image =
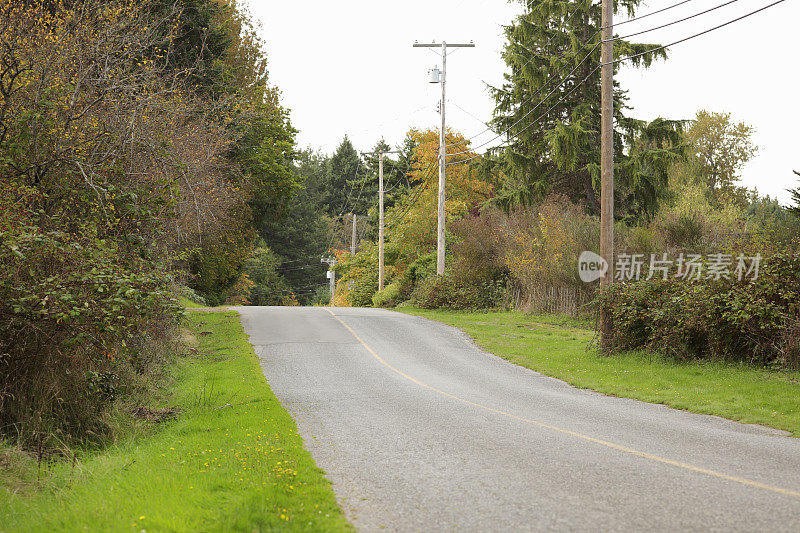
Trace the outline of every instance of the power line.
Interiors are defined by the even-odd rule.
[[[353,206],[352,206],[355,211],[355,207],[359,204],[358,203],[361,199],[365,185],[367,180],[367,176],[363,176],[361,183],[361,186],[359,191],[358,198],[354,201]]]
[[[697,17],[727,6],[740,0],[730,0],[705,10],[683,18],[651,28],[633,33],[620,37],[615,37],[608,40],[612,41],[624,39],[665,28]],[[601,43],[606,41],[601,41]]]
[[[355,185],[351,185],[348,195],[341,211],[335,220],[341,219],[346,211],[352,195]],[[332,249],[333,243],[335,239],[335,231],[332,231],[330,240],[328,245],[326,249],[326,253]],[[358,178],[358,172],[361,165],[361,158],[357,151],[357,164],[355,173],[354,180]],[[362,187],[363,189],[363,182]]]
[[[611,25],[614,27],[646,18],[653,15],[667,11],[693,1],[694,0],[683,0],[661,9]],[[527,101],[520,105],[528,105],[536,96],[550,81],[554,77],[560,75],[569,63],[566,63],[555,76],[548,77],[548,79],[537,92],[530,96]],[[595,37],[601,33],[604,28],[601,26],[587,39],[581,45],[582,49],[588,45]],[[614,39],[623,39],[665,27],[666,25],[654,28]],[[491,127],[487,127],[486,129],[466,139],[468,141],[472,140],[488,132],[492,131]],[[569,54],[564,54],[559,58],[573,60],[581,51],[576,51]],[[564,18],[567,20],[576,14],[583,6],[579,6]],[[529,64],[533,59],[533,56],[517,68],[521,70]],[[508,130],[502,133],[481,146],[483,146],[505,134]],[[587,53],[590,54],[596,50],[600,43],[598,43]],[[704,13],[700,13],[682,20],[681,21],[696,17]],[[588,8],[599,5],[590,3],[586,7]],[[458,143],[446,145],[447,148]],[[718,6],[716,9],[724,6]],[[518,122],[511,126],[515,126]]]
[[[295,263],[305,261],[308,259],[313,258],[317,258],[320,256],[316,255],[311,255],[307,256],[304,256],[300,258],[294,260],[284,261],[279,264],[281,265]],[[280,265],[279,268],[281,268]]]
[[[493,138],[469,150],[444,155],[447,157],[468,153],[487,145],[510,131],[515,126],[521,122],[540,106],[566,81],[574,74],[600,45],[598,42],[571,71],[532,109],[515,122]],[[530,103],[533,97],[542,92],[549,82],[549,80],[537,90],[526,103]],[[564,66],[558,73],[563,72]],[[592,72],[596,70],[595,68]]]
[[[462,107],[457,103],[455,101],[449,100],[448,100],[450,104],[451,103],[457,108],[477,121],[481,123],[486,126],[488,126],[488,124],[484,121],[473,114],[469,111]],[[446,146],[452,146],[455,144],[460,144],[458,143],[454,143]]]
[[[342,209],[337,218],[341,218],[347,210],[348,205],[352,196],[352,193],[355,187],[354,185],[351,185],[350,190],[347,197],[345,202],[343,205]],[[354,181],[358,179],[358,172],[361,165],[361,157],[357,151],[357,164],[354,176]]]
[[[530,110],[508,127],[493,138],[471,149],[446,155],[448,157],[465,154],[485,146],[501,137],[521,122],[542,105],[563,83],[569,79],[572,75],[591,55],[600,45],[604,41],[600,41],[592,47],[592,48],[576,66],[538,103]],[[642,52],[614,60],[614,64],[638,58],[670,47],[711,32],[748,17],[785,1],[786,0],[778,0],[771,4],[727,22],[671,43],[652,48]],[[732,3],[739,0],[730,0],[727,2],[675,22],[682,22],[709,12]],[[526,103],[530,103],[533,97],[540,93],[546,87],[550,80],[548,79],[532,96]],[[643,33],[666,26],[665,25],[638,33]],[[614,37],[611,41],[626,38],[627,37]],[[596,71],[597,67],[590,72],[589,77]],[[564,71],[563,66],[557,75]],[[520,132],[514,134],[514,137],[518,136]],[[526,131],[529,126],[520,131]],[[533,124],[538,118],[530,123]],[[603,66],[602,62],[599,67]],[[563,98],[558,103],[562,102]],[[458,163],[463,163],[463,160]]]
[[[612,64],[619,63],[637,58],[647,54],[679,44],[701,36],[739,21],[786,1],[787,0],[777,0],[772,3],[734,19],[689,36],[644,52],[616,59],[611,62]],[[603,64],[603,62],[594,67],[591,72],[545,112],[532,121],[525,127],[517,133],[511,134],[515,137],[535,124],[535,122],[542,118],[592,76]],[[462,164],[480,156],[482,154],[477,154],[469,158],[456,162]],[[511,146],[507,144],[494,147],[492,149]],[[543,103],[546,99],[541,100],[534,109]],[[458,154],[447,154],[450,155],[460,155]]]
[[[321,267],[323,266],[323,263],[309,263],[305,265],[293,267],[283,268],[285,267],[278,267],[279,272],[291,272],[301,270],[305,270],[310,268]],[[319,258],[319,256],[316,257]]]
[[[784,2],[785,0],[777,0],[767,5],[721,24],[676,41],[669,44],[657,47],[648,51],[617,59],[611,62],[612,64],[621,62],[627,60],[634,59],[653,52],[673,46],[717,30],[744,19]]]
[[[645,14],[640,16],[625,20],[621,22],[616,22],[611,25],[612,28],[649,17],[672,9],[678,7],[694,0],[683,0],[676,3],[661,9],[651,12]],[[601,27],[600,30],[605,29],[605,27]]]
[[[399,217],[388,223],[387,226],[393,228],[400,224],[405,218],[410,211],[417,203],[429,186],[429,179],[434,176],[433,172],[428,172],[427,176],[423,176],[423,180],[418,187],[420,188],[416,192],[412,194],[412,200],[406,206],[399,216]],[[429,167],[429,169],[435,169],[435,167]]]

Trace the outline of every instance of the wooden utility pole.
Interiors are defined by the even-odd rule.
[[[327,273],[330,285],[330,292],[331,296],[330,301],[330,305],[333,306],[334,302],[336,284],[335,277],[335,272],[332,267],[336,264],[336,259],[333,257],[322,257],[321,262],[329,264],[329,270]]]
[[[352,226],[351,249],[351,254],[355,256],[356,250],[357,228],[357,215],[351,212],[352,220]]]
[[[366,155],[377,155],[379,159],[379,247],[378,284],[378,291],[383,290],[384,286],[384,191],[383,166],[384,156],[387,154],[396,154],[400,151],[379,151],[367,153]]]
[[[613,70],[614,66],[613,39],[613,26],[614,4],[613,0],[602,0],[601,69],[601,189],[600,254],[608,265],[605,276],[599,280],[602,288],[613,283],[614,275],[613,226],[614,216],[614,183],[613,168],[614,164],[613,125]],[[611,332],[612,324],[610,314],[603,310],[601,317],[601,345],[605,345]]]
[[[440,115],[441,121],[440,132],[439,155],[439,172],[438,189],[437,212],[437,275],[444,275],[445,271],[445,248],[446,192],[446,115],[445,111],[446,105],[446,71],[447,45],[444,41],[441,43],[442,49],[442,72],[440,84],[441,86]]]
[[[433,43],[427,44],[415,42],[413,47],[441,47],[442,61],[441,77],[436,81],[431,80],[432,84],[437,82],[441,84],[441,94],[440,109],[441,119],[439,153],[439,174],[437,216],[437,275],[443,275],[445,271],[445,204],[446,176],[445,172],[446,166],[446,117],[445,113],[446,95],[446,60],[448,47],[475,47],[474,43],[454,44],[449,44],[443,41],[439,44]]]
[[[379,261],[378,284],[378,290],[382,291],[384,287],[384,193],[383,170],[383,161],[384,153],[380,151],[379,156]]]

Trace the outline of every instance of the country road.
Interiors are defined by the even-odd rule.
[[[552,531],[668,531],[685,530],[800,531],[800,441],[777,431],[573,388],[563,382],[524,369],[478,349],[460,330],[421,318],[379,309],[242,307],[238,311],[274,393],[294,417],[310,452],[329,478],[348,519],[361,531]]]

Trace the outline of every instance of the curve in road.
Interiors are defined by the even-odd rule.
[[[272,388],[297,421],[308,448],[326,472],[348,517],[360,530],[563,530],[586,529],[621,530],[800,530],[800,445],[782,432],[580,390],[480,351],[460,330],[424,319],[378,309],[320,308],[247,308],[238,308]]]

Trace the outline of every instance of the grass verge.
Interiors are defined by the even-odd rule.
[[[183,307],[191,309],[192,308],[197,308],[206,307],[202,304],[194,301],[184,296],[179,296],[179,302]]]
[[[402,308],[397,310],[438,321],[460,328],[474,339],[477,344],[487,351],[517,364],[563,380],[577,387],[591,389],[607,394],[667,405],[696,413],[716,415],[746,423],[760,424],[789,431],[795,436],[800,436],[800,372],[757,369],[750,366],[710,362],[680,362],[647,352],[631,352],[608,357],[600,356],[591,344],[595,332],[577,321],[562,317],[528,315],[515,312],[466,312]]]
[[[269,389],[235,312],[217,313],[189,313],[189,321],[199,340],[199,355],[180,358],[174,370],[174,381],[169,402],[181,410],[178,419],[159,423],[148,434],[131,437],[101,451],[88,453],[74,464],[62,461],[49,466],[47,482],[35,490],[36,466],[7,450],[0,456],[10,463],[4,470],[15,475],[0,476],[0,531],[275,531],[345,531],[351,529],[339,509],[328,481],[305,449],[294,422]]]

